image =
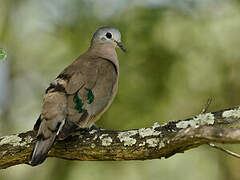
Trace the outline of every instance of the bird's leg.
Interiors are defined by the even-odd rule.
[[[76,129],[75,132],[88,132],[92,130],[96,130],[99,131],[103,128],[99,127],[97,127],[96,124],[93,124],[91,127],[79,128]]]
[[[87,127],[83,128],[78,128],[73,132],[88,132],[89,130],[89,128]]]

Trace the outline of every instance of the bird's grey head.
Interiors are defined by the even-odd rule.
[[[126,51],[125,47],[122,45],[121,40],[121,34],[118,29],[117,29],[113,27],[100,27],[94,34],[91,41],[91,45],[96,44],[111,44],[115,47],[117,46],[121,48],[124,52]]]

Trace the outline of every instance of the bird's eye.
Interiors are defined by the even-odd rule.
[[[112,34],[109,32],[107,32],[106,35],[107,38],[110,39],[112,38]]]

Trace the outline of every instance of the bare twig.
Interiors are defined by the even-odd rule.
[[[240,154],[235,153],[231,151],[217,145],[213,143],[208,143],[209,146],[222,151],[228,154],[237,158],[240,158]]]
[[[210,98],[208,98],[207,102],[201,112],[201,114],[206,113],[208,109],[209,108],[212,101],[212,100],[211,96]]]
[[[222,151],[230,155],[235,157],[240,158],[240,155],[229,150],[219,146],[213,143],[208,143],[209,146]],[[202,110],[201,114],[202,112],[202,114],[207,112],[208,108],[209,108],[212,101],[212,98],[208,98],[208,100],[203,109]]]

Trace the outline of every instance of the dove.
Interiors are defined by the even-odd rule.
[[[43,100],[42,111],[34,126],[34,130],[37,131],[37,141],[31,156],[30,165],[35,166],[43,163],[56,139],[62,140],[69,136],[73,132],[80,128],[90,128],[94,126],[96,122],[108,108],[112,103],[118,88],[119,64],[115,48],[118,47],[125,52],[126,50],[121,41],[121,34],[118,29],[111,27],[100,27],[93,35],[90,46],[87,51],[80,56],[71,64],[62,71],[46,90]]]

